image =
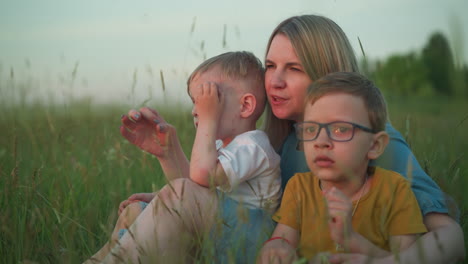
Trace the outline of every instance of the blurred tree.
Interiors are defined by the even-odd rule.
[[[433,90],[428,78],[428,72],[427,68],[420,58],[414,53],[410,53],[406,55],[392,55],[383,63],[377,63],[375,71],[372,76],[377,86],[384,90],[386,94],[401,95],[431,95]]]
[[[464,65],[461,71],[462,73],[462,80],[461,84],[463,88],[464,87],[465,96],[468,97],[468,66],[466,65]]]
[[[453,94],[453,84],[452,79],[454,71],[454,66],[453,59],[448,40],[446,38],[441,32],[435,32],[430,36],[429,41],[422,51],[422,59],[428,70],[428,78],[434,89],[440,94],[451,95]]]

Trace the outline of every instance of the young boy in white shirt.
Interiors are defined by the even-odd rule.
[[[261,62],[250,52],[229,52],[208,59],[196,68],[187,81],[188,93],[193,102],[192,116],[197,130],[190,161],[190,179],[200,185],[214,190],[217,201],[213,201],[218,207],[209,236],[202,245],[197,241],[193,242],[197,252],[201,250],[202,258],[209,259],[215,263],[253,263],[262,241],[266,239],[273,229],[271,215],[278,207],[281,197],[280,158],[271,145],[267,136],[264,132],[256,129],[256,123],[263,112],[266,101],[264,85],[264,69]],[[158,198],[157,192],[137,195],[142,201],[135,203],[138,198],[124,203],[128,215],[121,216],[113,234],[112,244],[106,244],[91,260],[99,261],[105,256],[104,262],[111,263],[123,260],[138,262],[137,256],[129,256],[125,252],[138,252],[138,250],[126,250],[134,247],[133,234],[124,235],[118,244],[117,239],[127,232],[127,228],[143,210],[157,210],[151,207]],[[191,252],[168,252],[173,249],[162,248],[163,252],[172,255],[171,261],[186,260]],[[150,241],[158,241],[160,237],[177,237],[185,234],[167,234],[168,230],[162,230]],[[153,252],[142,252],[154,262],[167,261],[160,255],[153,256]],[[207,230],[195,230],[194,233],[202,234]],[[109,250],[117,243],[118,245],[109,255]],[[156,245],[148,248],[160,247],[165,245]],[[181,219],[188,222],[192,219]],[[166,224],[159,222],[162,227]],[[152,199],[153,201],[145,208]]]

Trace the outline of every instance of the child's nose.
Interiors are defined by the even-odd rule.
[[[192,111],[191,112],[193,117],[197,117],[198,116],[195,105],[192,107]]]
[[[331,139],[330,139],[326,130],[323,126],[318,133],[319,133],[317,137],[314,141],[314,143],[315,147],[320,148],[330,148],[332,143],[331,144]]]

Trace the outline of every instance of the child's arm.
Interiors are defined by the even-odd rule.
[[[300,235],[298,231],[284,224],[278,223],[273,233],[271,238],[265,242],[259,254],[257,263],[291,263],[298,259],[297,258],[296,249],[299,241]]]
[[[194,101],[196,112],[198,119],[198,125],[195,139],[192,151],[190,166],[190,178],[195,182],[203,186],[208,187],[211,185],[217,186],[227,184],[227,177],[222,167],[218,161],[218,155],[216,147],[216,140],[220,116],[223,109],[224,99],[222,94],[218,90],[216,83],[204,83],[200,89],[200,93],[194,96]]]
[[[348,247],[349,252],[363,254],[376,257],[382,257],[387,256],[391,253],[378,247],[357,232],[355,232],[352,226],[352,217],[353,205],[348,197],[337,188],[334,187],[324,193],[327,203],[329,218],[329,226],[332,240],[338,245],[342,247]]]

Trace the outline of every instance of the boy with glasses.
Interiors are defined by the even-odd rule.
[[[312,259],[322,252],[336,253],[340,252],[355,253],[378,257],[389,255],[393,251],[400,251],[411,245],[416,239],[418,234],[426,232],[418,204],[407,180],[397,173],[379,168],[369,166],[369,161],[378,158],[383,152],[389,140],[388,135],[384,130],[387,117],[386,103],[379,89],[363,76],[355,73],[332,73],[316,81],[309,87],[303,121],[295,124],[297,136],[302,142],[308,166],[312,172],[296,174],[287,184],[280,208],[273,217],[278,223],[272,236],[264,245],[260,254],[260,263],[291,262],[297,258],[296,250],[300,257]]]

